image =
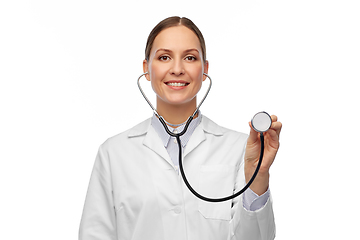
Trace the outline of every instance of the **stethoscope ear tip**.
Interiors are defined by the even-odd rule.
[[[251,124],[254,130],[260,133],[264,133],[264,132],[268,131],[271,126],[272,122],[271,117],[267,112],[263,111],[261,112],[257,112],[259,113],[255,114],[251,121]]]

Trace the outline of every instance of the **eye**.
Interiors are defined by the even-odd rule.
[[[192,56],[187,56],[185,59],[189,61],[195,61],[196,59],[196,57]]]
[[[162,61],[166,61],[170,59],[170,57],[165,55],[166,56],[160,56],[158,59]]]

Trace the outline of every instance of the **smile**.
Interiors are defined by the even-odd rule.
[[[186,86],[190,83],[186,83],[174,82],[167,82],[166,85],[171,86],[179,87]]]

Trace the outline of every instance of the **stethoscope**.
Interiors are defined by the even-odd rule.
[[[182,178],[183,178],[184,182],[190,191],[197,197],[205,201],[212,202],[221,202],[229,200],[234,198],[240,195],[248,189],[255,179],[259,171],[262,162],[264,150],[264,137],[263,133],[267,131],[271,126],[272,122],[271,118],[269,114],[265,112],[260,112],[254,115],[251,121],[251,124],[254,130],[260,133],[261,148],[260,153],[258,164],[251,178],[247,184],[241,190],[234,194],[226,197],[220,198],[209,198],[202,195],[195,191],[190,184],[187,179],[183,168],[182,157],[182,147],[180,137],[187,131],[188,127],[195,116],[198,112],[200,107],[204,101],[208,94],[212,85],[212,80],[208,74],[202,73],[209,79],[210,83],[208,88],[203,98],[200,102],[192,115],[188,119],[182,132],[178,133],[173,133],[169,130],[165,121],[163,117],[159,114],[146,96],[140,85],[140,78],[149,73],[147,72],[139,76],[137,83],[140,91],[145,99],[152,109],[155,115],[156,115],[166,131],[169,135],[176,138],[178,144],[179,152],[179,166]]]

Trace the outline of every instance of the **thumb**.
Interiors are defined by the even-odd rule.
[[[256,142],[258,138],[258,132],[255,131],[252,126],[251,122],[249,122],[250,130],[250,132],[248,140],[248,144],[252,144]]]

